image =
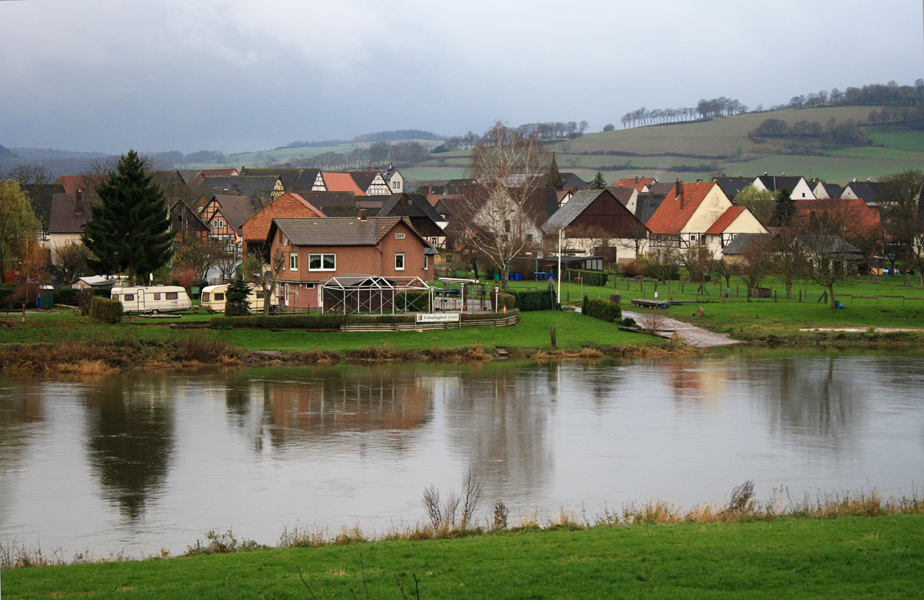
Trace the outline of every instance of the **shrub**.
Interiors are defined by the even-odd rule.
[[[229,317],[249,315],[250,307],[248,299],[249,291],[249,287],[240,275],[229,283],[226,293],[226,304],[225,315]]]
[[[552,310],[555,308],[554,301],[554,294],[549,291],[523,291],[509,290],[508,293],[514,296],[515,300],[515,307],[521,311],[533,311]]]
[[[576,270],[567,270],[566,272],[567,281],[572,282],[577,281],[578,277],[580,277],[584,284],[590,286],[605,287],[608,280],[608,273],[598,271]]]
[[[620,270],[623,277],[630,278],[634,278],[638,277],[641,273],[641,269],[639,264],[637,260],[633,260],[628,262],[621,265]]]
[[[90,307],[90,316],[95,320],[104,323],[114,324],[121,322],[123,313],[123,307],[121,301],[98,297],[93,297]]]
[[[92,301],[95,297],[97,297],[93,289],[81,289],[76,295],[76,300],[80,315],[82,316],[86,316],[90,313]]]
[[[349,316],[338,314],[296,314],[292,315],[264,316],[256,315],[229,317],[212,317],[210,324],[211,328],[216,329],[293,329],[316,330],[337,330],[345,323],[351,320]]]
[[[585,295],[582,311],[585,315],[610,322],[621,322],[622,318],[621,306],[608,300],[600,299],[588,299]]]
[[[516,298],[513,294],[501,292],[498,296],[498,304],[497,309],[502,311],[505,307],[509,310],[515,309],[516,304]]]

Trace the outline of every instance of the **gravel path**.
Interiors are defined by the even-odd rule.
[[[686,343],[698,348],[707,348],[733,345],[739,342],[731,338],[726,334],[715,333],[688,323],[676,320],[662,315],[660,327],[656,335],[668,339],[676,331]],[[636,322],[642,323],[642,313],[623,311],[623,317],[633,318]]]

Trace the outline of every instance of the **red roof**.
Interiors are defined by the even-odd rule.
[[[881,228],[881,216],[877,210],[868,206],[863,199],[809,199],[807,200],[796,200],[796,210],[813,212],[818,211],[845,211],[845,218],[855,229],[854,233],[866,233]]]
[[[634,187],[641,192],[646,185],[651,185],[657,182],[654,178],[627,178],[621,179],[615,184],[615,187]]]
[[[668,195],[646,224],[652,233],[659,234],[678,234],[688,222],[702,202],[716,184],[715,182],[682,183],[682,196],[677,196],[677,185],[673,187]]]
[[[704,233],[714,235],[720,235],[748,208],[740,206],[732,206],[726,210],[726,212]]]
[[[93,192],[95,185],[102,177],[98,175],[60,175],[55,182],[55,183],[63,186],[66,194],[74,194],[79,191],[84,192]]]
[[[322,175],[328,192],[351,192],[358,196],[365,196],[365,192],[358,187],[351,173],[346,173],[326,172]]]

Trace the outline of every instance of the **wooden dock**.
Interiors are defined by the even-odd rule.
[[[669,308],[671,304],[670,301],[658,300],[633,299],[631,302],[633,306],[644,308],[665,309]]]

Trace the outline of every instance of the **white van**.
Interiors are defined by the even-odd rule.
[[[184,288],[179,286],[146,286],[142,287],[112,287],[110,299],[118,300],[122,303],[124,311],[128,313],[147,313],[174,312],[192,309],[192,303]]]
[[[201,306],[206,309],[213,312],[224,313],[226,306],[226,296],[228,284],[216,285],[203,287],[200,297]],[[251,313],[262,313],[264,305],[264,295],[262,290],[253,285],[249,285],[249,291],[248,300]],[[276,299],[274,295],[271,298],[271,305],[276,305]]]

